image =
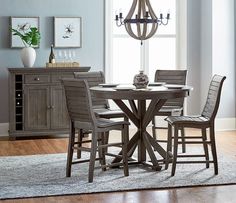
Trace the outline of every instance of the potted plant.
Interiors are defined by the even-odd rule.
[[[30,26],[29,31],[25,31],[21,32],[15,29],[11,28],[13,35],[19,36],[25,46],[21,51],[21,59],[24,66],[25,67],[32,67],[34,64],[36,57],[36,53],[34,47],[38,46],[40,42],[40,34],[37,28],[35,27],[31,27]]]

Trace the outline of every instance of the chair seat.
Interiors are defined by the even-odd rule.
[[[176,112],[180,112],[181,113],[183,109],[181,106],[163,106],[157,113],[156,115],[165,116],[169,116]]]
[[[165,119],[168,123],[172,125],[178,124],[182,125],[180,124],[188,124],[197,125],[201,125],[205,124],[209,122],[209,119],[206,118],[202,116],[170,116]]]
[[[108,119],[102,118],[98,118],[97,121],[97,126],[100,128],[106,128],[114,126],[123,125],[129,125],[130,123],[126,121],[115,121]]]
[[[93,109],[96,116],[103,118],[119,118],[127,116],[120,110],[113,110],[106,108],[95,108]]]

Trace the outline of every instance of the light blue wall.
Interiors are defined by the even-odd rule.
[[[200,110],[201,103],[199,97],[200,99],[201,89],[201,42],[201,1],[195,0],[187,0],[187,66],[188,72],[187,79],[188,79],[187,83],[192,86],[194,87],[194,89],[191,93],[191,96],[187,98],[188,103],[187,112],[189,114],[199,114]]]
[[[213,0],[212,3],[212,17],[213,15],[212,24],[212,75],[216,74],[225,75],[226,79],[224,83],[222,94],[221,104],[218,115],[219,117],[223,117],[234,118],[235,116],[235,78],[236,80],[235,73],[235,51],[234,53],[235,46],[234,39],[235,35],[234,30],[235,32],[234,25],[234,6],[235,0]]]
[[[201,109],[203,109],[206,100],[206,96],[208,92],[208,89],[209,83],[213,73],[212,72],[212,0],[202,0],[201,11],[201,17],[202,15],[201,24]]]
[[[234,45],[235,43],[234,50],[234,68],[235,72],[236,72],[236,2],[234,0],[234,43],[235,41]],[[235,89],[234,93],[236,96],[236,80],[235,78],[234,85]],[[236,117],[236,98],[235,100],[235,105],[234,103],[235,113],[234,111],[235,115],[234,117]],[[236,79],[236,73],[235,74],[234,76]]]
[[[75,49],[78,60],[82,66],[92,66],[91,70],[103,70],[104,66],[104,0],[1,0],[0,11],[0,93],[1,97],[0,106],[0,123],[4,123],[8,122],[8,90],[7,67],[22,67],[21,61],[19,57],[19,53],[20,49],[10,49],[9,16],[40,16],[40,32],[42,37],[41,41],[40,48],[36,49],[37,55],[35,66],[44,66],[48,59],[50,46],[53,42],[53,16],[77,16],[82,17],[82,22],[83,26],[82,31],[82,48]]]
[[[210,81],[213,75],[216,74],[225,75],[227,78],[224,84],[222,94],[220,107],[217,116],[219,118],[235,118],[236,113],[235,102],[236,104],[235,93],[236,89],[235,78],[235,42],[234,38],[235,34],[235,21],[233,17],[235,15],[235,0],[187,0],[188,5],[187,42],[187,56],[188,78],[188,83],[195,88],[188,99],[188,114],[199,114],[205,104],[207,94]],[[217,7],[213,6],[217,3]]]

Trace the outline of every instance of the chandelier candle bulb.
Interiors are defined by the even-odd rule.
[[[170,13],[168,11],[167,16],[167,20],[171,19],[170,18]]]

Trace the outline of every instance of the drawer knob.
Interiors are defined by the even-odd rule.
[[[33,79],[36,81],[37,81],[41,80],[37,77]]]

